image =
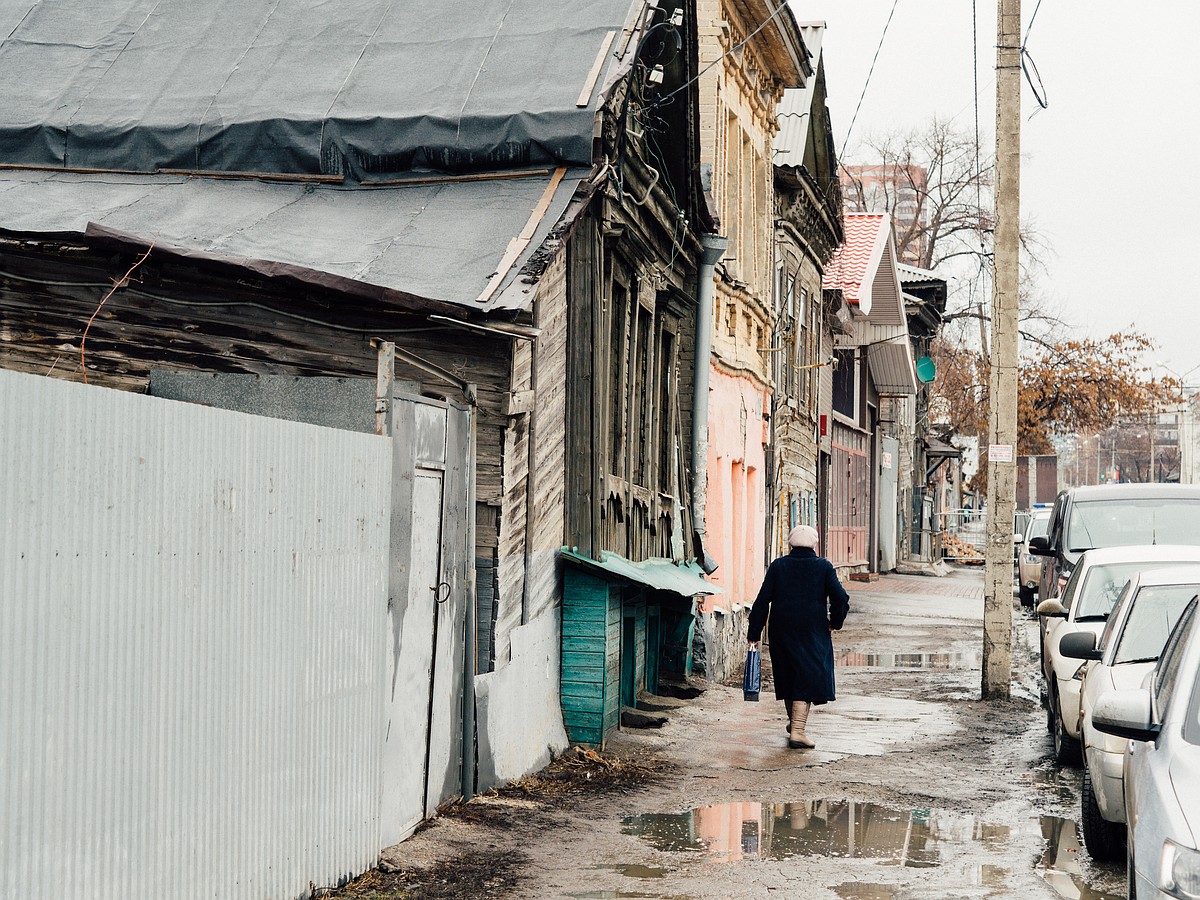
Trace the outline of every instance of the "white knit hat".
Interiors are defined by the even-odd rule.
[[[789,533],[788,540],[789,546],[807,548],[815,550],[819,544],[819,534],[816,528],[806,525],[800,525],[795,528]]]

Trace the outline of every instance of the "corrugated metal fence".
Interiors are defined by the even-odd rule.
[[[378,855],[387,644],[387,596],[391,447],[384,438],[263,418],[0,371],[0,897],[107,898],[270,898],[307,895],[310,883],[330,884],[373,865]]]

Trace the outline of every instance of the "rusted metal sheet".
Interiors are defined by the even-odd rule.
[[[386,690],[390,441],[373,436],[248,415],[0,370],[0,761],[0,897],[121,898],[294,898],[372,866],[380,848],[381,758]]]

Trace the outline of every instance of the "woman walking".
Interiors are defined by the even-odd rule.
[[[811,704],[820,705],[835,699],[831,631],[841,629],[849,609],[848,594],[841,585],[832,564],[817,554],[819,535],[815,528],[801,525],[789,534],[790,553],[771,562],[750,615],[748,637],[750,645],[757,646],[770,612],[769,647],[776,697],[785,703],[789,719],[789,748],[813,748],[815,744],[805,733]]]

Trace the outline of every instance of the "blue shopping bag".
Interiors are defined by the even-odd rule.
[[[748,650],[745,666],[743,684],[745,701],[758,701],[761,684],[761,662],[759,649],[753,647]]]

